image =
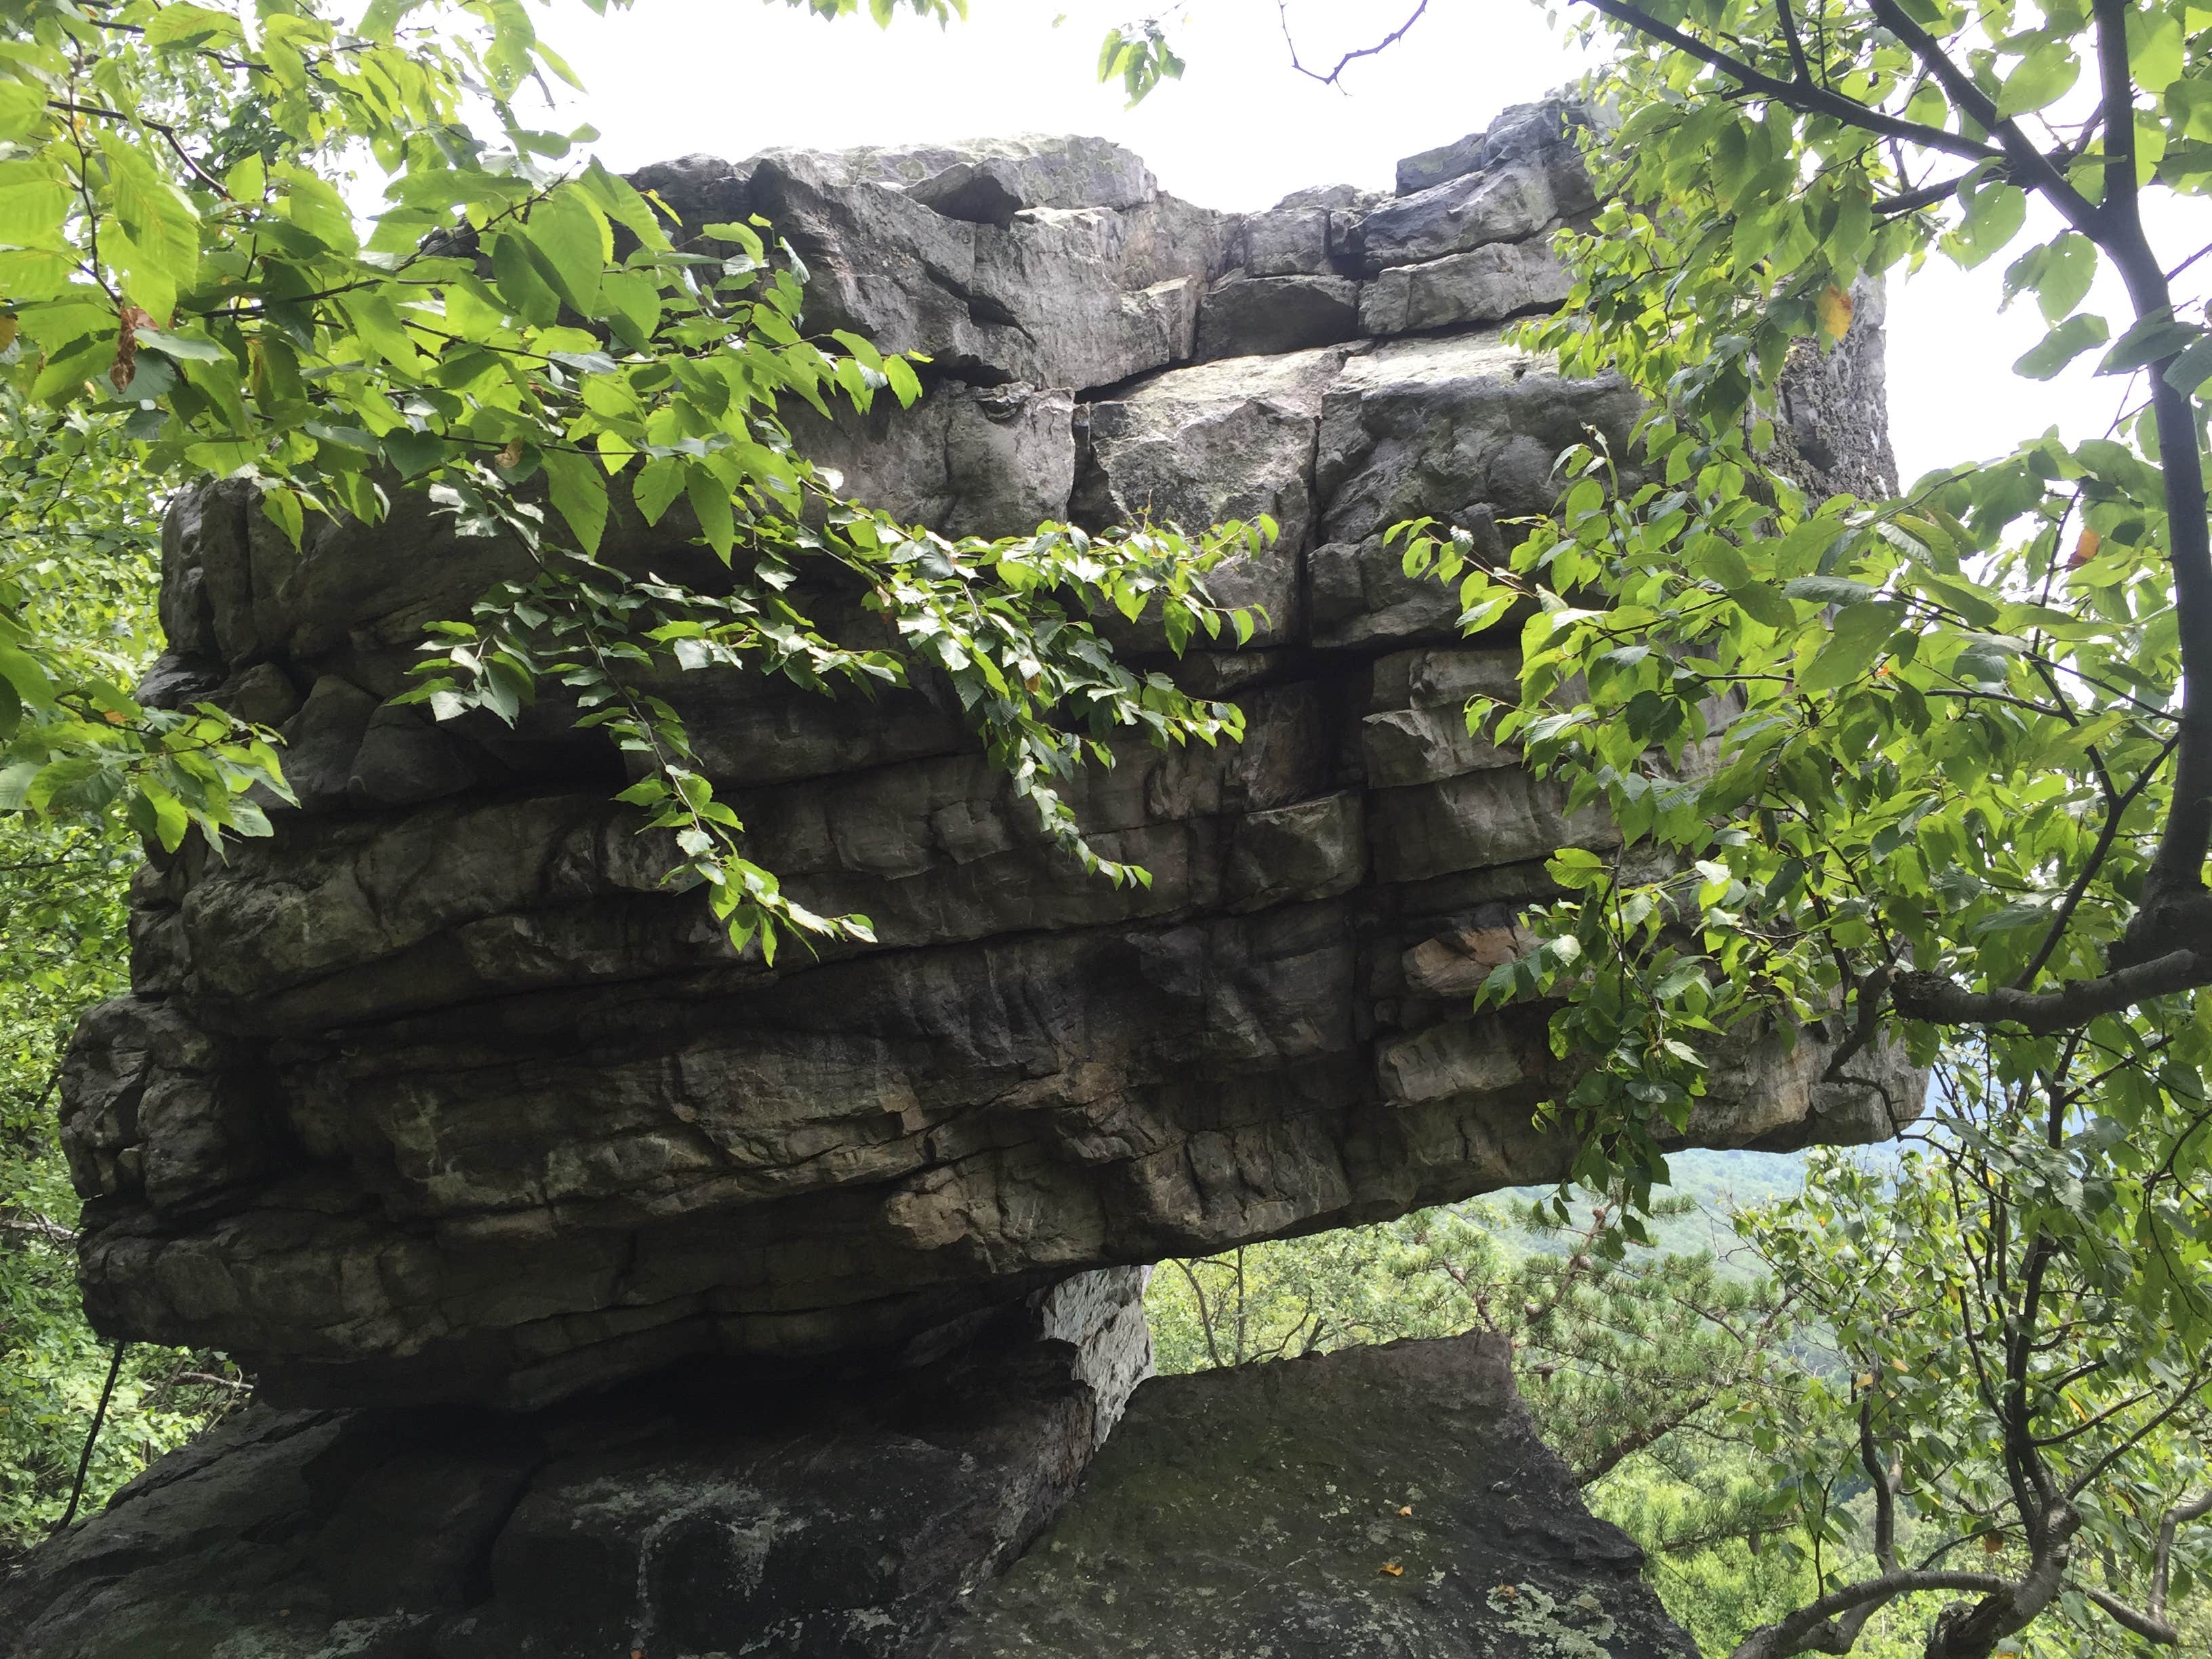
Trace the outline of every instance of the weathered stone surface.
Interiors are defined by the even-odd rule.
[[[1360,252],[1369,270],[1435,259],[1489,244],[1522,240],[1568,217],[1585,211],[1595,203],[1578,154],[1568,146],[1559,146],[1512,158],[1392,201],[1365,216],[1358,233]]]
[[[260,1405],[125,1487],[105,1512],[24,1559],[0,1586],[0,1650],[14,1659],[447,1659],[501,1655],[592,1659],[641,1650],[658,1656],[763,1653],[902,1659],[925,1650],[957,1600],[1004,1568],[1058,1508],[1150,1363],[1135,1272],[1079,1278],[949,1357],[872,1377],[795,1389],[744,1389],[702,1372],[532,1419],[444,1407],[407,1412],[281,1413]]]
[[[1533,312],[1551,310],[1564,301],[1572,286],[1571,275],[1541,238],[1525,242],[1496,244],[1427,263],[1387,268],[1362,289],[1360,302],[1361,331],[1370,335],[1387,335],[1432,330],[1452,325],[1493,323]]]
[[[1208,585],[1218,601],[1261,608],[1254,642],[1263,647],[1300,636],[1299,564],[1315,517],[1311,483],[1322,394],[1343,367],[1343,349],[1323,348],[1255,361],[1239,359],[1164,373],[1127,392],[1085,406],[1085,457],[1073,507],[1077,520],[1096,528],[1148,520],[1195,528],[1227,520],[1253,522],[1265,514],[1279,526],[1278,544],[1267,553],[1235,557],[1214,574]]]
[[[1551,469],[1559,454],[1596,428],[1622,450],[1638,408],[1635,394],[1610,377],[1587,382],[1569,381],[1534,359],[1503,344],[1494,332],[1479,331],[1458,337],[1388,343],[1348,360],[1343,374],[1325,395],[1316,463],[1316,489],[1326,502],[1321,532],[1330,541],[1352,541],[1382,533],[1397,521],[1420,514],[1451,516],[1473,505],[1486,505],[1498,518],[1542,512],[1556,495]]]
[[[1642,1553],[1620,1530],[1588,1515],[1565,1466],[1539,1442],[1515,1390],[1504,1340],[1476,1336],[1399,1344],[1150,1382],[1138,1390],[1124,1423],[1060,1516],[1004,1578],[975,1591],[932,1650],[933,1659],[1555,1659],[1574,1654],[1619,1659],[1693,1659],[1695,1650],[1639,1578]]]
[[[1399,196],[1412,195],[1502,163],[1572,149],[1577,130],[1589,124],[1589,110],[1571,99],[1556,95],[1527,104],[1507,106],[1487,129],[1398,161],[1395,172],[1396,191]]]
[[[810,268],[809,322],[865,332],[887,349],[928,349],[944,371],[986,383],[1015,380],[1059,389],[1104,386],[1191,356],[1197,291],[1220,272],[1234,234],[1234,216],[1214,215],[1138,190],[1116,146],[953,160],[932,173],[921,160],[893,166],[876,151],[857,161],[815,152],[772,152],[741,164],[696,156],[645,170],[637,181],[656,189],[694,226],[764,214],[799,252]],[[886,169],[917,175],[907,189],[872,180]],[[1164,228],[1189,229],[1210,219],[1206,234],[1163,235]],[[1109,199],[1077,199],[1096,187]]]
[[[1354,338],[1359,331],[1358,286],[1350,279],[1327,274],[1233,277],[1206,293],[1200,307],[1196,343],[1197,356],[1205,360],[1287,353]]]
[[[1080,136],[1025,135],[1006,139],[980,139],[947,146],[870,152],[867,170],[881,182],[902,185],[909,196],[945,216],[1004,226],[1022,209],[1130,209],[1150,202],[1157,193],[1157,183],[1141,159],[1122,146],[1102,138]]]
[[[699,1371],[526,1418],[453,1407],[284,1413],[261,1406],[149,1471],[92,1518],[21,1559],[0,1585],[0,1648],[12,1659],[592,1659],[640,1651],[665,1659],[772,1653],[851,1659],[1279,1656],[1686,1659],[1692,1651],[1638,1577],[1640,1554],[1617,1529],[1587,1515],[1565,1467],[1535,1439],[1501,1341],[1484,1335],[1351,1351],[1243,1370],[1139,1382],[1126,1343],[1144,1332],[1130,1273],[1083,1279],[949,1355],[875,1377],[793,1388],[736,1388]],[[1133,1407],[1112,1440],[1092,1454],[1125,1396]],[[1100,1356],[1120,1340],[1121,1370],[1103,1376]]]
[[[848,410],[833,424],[803,409],[793,420],[794,437],[810,459],[841,471],[846,493],[906,524],[924,524],[948,538],[1017,536],[1065,515],[1075,472],[1074,398],[1064,390],[1045,391],[1016,383],[977,389],[947,384],[936,386],[914,409],[902,410],[886,396],[864,417]]]
[[[1329,269],[1332,252],[1331,212],[1322,206],[1277,210],[1248,216],[1244,224],[1244,272],[1249,276],[1274,276],[1323,272]]]
[[[1794,349],[1780,387],[1780,417],[1775,423],[1783,465],[1802,479],[1814,496],[1848,492],[1875,498],[1893,495],[1900,486],[1889,436],[1886,376],[1886,291],[1880,284],[1861,282],[1853,289],[1853,314],[1844,338],[1832,348],[1802,341]]]
[[[940,369],[919,405],[803,434],[873,505],[955,533],[1012,534],[1039,520],[1276,519],[1279,543],[1212,572],[1216,596],[1267,611],[1251,650],[1206,649],[1172,672],[1245,712],[1241,745],[1159,751],[1132,741],[1068,791],[1094,845],[1151,872],[1150,885],[1107,886],[1059,854],[981,756],[947,685],[827,699],[720,668],[657,678],[759,858],[816,910],[870,915],[879,943],[738,957],[699,900],[662,885],[676,854],[613,802],[625,763],[547,697],[513,730],[473,718],[435,726],[395,701],[423,627],[527,564],[504,540],[465,538],[411,496],[385,526],[316,525],[298,550],[230,483],[181,501],[165,538],[163,692],[282,716],[300,806],[219,862],[196,846],[155,861],[133,889],[133,996],[87,1018],[64,1079],[64,1139],[87,1206],[81,1264],[88,1310],[102,1331],[228,1349],[279,1399],[316,1404],[486,1401],[527,1407],[707,1355],[751,1375],[872,1364],[1080,1273],[1364,1219],[1559,1174],[1570,1149],[1530,1127],[1533,1107],[1569,1083],[1535,1010],[1472,1018],[1469,978],[1506,946],[1557,846],[1609,844],[1613,832],[1464,728],[1468,698],[1510,695],[1512,635],[1462,641],[1454,589],[1406,575],[1388,527],[1424,514],[1468,528],[1480,558],[1505,555],[1501,524],[1551,504],[1556,456],[1595,428],[1620,448],[1638,405],[1615,381],[1570,381],[1482,328],[1186,362],[1227,295],[1317,295],[1356,323],[1346,240],[1363,214],[1411,246],[1490,189],[1571,194],[1542,118],[1515,117],[1486,136],[1475,171],[1381,208],[1346,190],[1310,192],[1264,216],[1214,215],[1153,192],[1124,152],[1080,143],[683,161],[647,175],[696,224],[768,210],[815,268],[808,317],[930,351]],[[1821,1085],[1818,1043],[1746,1032],[1725,1054],[1690,1137],[1719,1146],[1880,1138],[1918,1106],[1901,1060],[1869,1056],[1864,1084]],[[1790,438],[1807,465],[1882,470],[1879,329],[1870,301],[1842,349],[1808,362]],[[601,552],[623,568],[714,580],[720,565],[686,546],[681,508],[649,531],[618,495]],[[1526,240],[1385,270],[1366,289],[1378,298],[1541,254]],[[1319,232],[1327,269],[1255,276],[1253,262],[1311,263]],[[1114,622],[1126,649],[1158,651],[1157,635]],[[826,592],[829,625],[867,637]]]

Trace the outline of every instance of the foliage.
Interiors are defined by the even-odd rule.
[[[1815,1600],[1835,1581],[1888,1571],[1899,1557],[1986,1581],[2028,1568],[2026,1518],[2007,1479],[2004,1370],[2020,1288],[2002,1282],[2003,1238],[2047,1172],[1998,1173],[1987,1158],[2006,1128],[1988,1077],[1962,1066],[1947,1074],[1948,1121],[1917,1132],[1901,1160],[1820,1151],[1808,1158],[1802,1189],[1735,1212],[1740,1278],[1731,1284],[1711,1255],[1664,1255],[1630,1243],[1601,1212],[1564,1230],[1546,1205],[1524,1205],[1514,1217],[1478,1204],[1160,1268],[1147,1299],[1161,1367],[1170,1371],[1273,1359],[1350,1344],[1491,1329],[1513,1342],[1517,1380],[1546,1440],[1566,1459],[1597,1511],[1625,1527],[1649,1553],[1653,1584],[1705,1652],[1725,1652]],[[2025,1645],[2039,1656],[2121,1652],[2130,1640],[2092,1601],[2123,1599],[2152,1577],[2171,1492],[2203,1485],[2207,1402],[2201,1389],[2145,1390],[2134,1353],[2200,1380],[2205,1363],[2168,1334],[2130,1329],[2110,1291],[2075,1283],[2054,1253],[2044,1294],[2062,1311],[2045,1327],[2025,1389],[2033,1431],[2083,1516],[2064,1617],[2037,1625]],[[1881,1656],[1920,1651],[1946,1598],[1927,1586],[1864,1608],[1850,1630],[1859,1651]],[[2167,1563],[2171,1621],[2185,1632],[2211,1602],[2212,1529],[2183,1527]]]
[[[99,764],[56,794],[49,813],[0,815],[0,961],[7,963],[7,998],[0,1006],[0,1553],[32,1541],[64,1512],[112,1354],[84,1323],[74,1276],[74,1200],[56,1136],[53,1103],[61,1047],[81,1006],[119,990],[128,953],[123,895],[139,848],[120,816],[93,810],[113,796],[132,735],[100,732]],[[50,642],[58,699],[81,722],[99,708],[88,688],[129,686],[155,650],[151,606],[157,567],[157,489],[134,462],[114,425],[27,410],[0,389],[6,436],[0,471],[10,483],[0,506],[0,579]],[[241,1397],[234,1373],[217,1357],[140,1346],[127,1352],[83,1490],[88,1506],[229,1409]]]
[[[2081,1638],[2108,1620],[2172,1644],[2159,1526],[2205,1512],[2201,1473],[2177,1450],[2135,1474],[2132,1433],[2185,1432],[2212,1335],[2212,599],[2202,435],[2212,338],[2181,303],[2143,228],[2146,199],[2198,197],[2210,183],[2205,14],[2178,4],[2051,0],[2039,12],[1944,0],[1589,0],[1618,56],[1601,75],[1619,125],[1601,141],[1603,197],[1590,234],[1563,239],[1579,277],[1565,310],[1525,337],[1564,368],[1620,370],[1651,397],[1630,453],[1574,451],[1557,514],[1528,527],[1502,570],[1474,568],[1466,532],[1424,521],[1402,526],[1408,567],[1459,581],[1471,632],[1523,612],[1522,699],[1469,719],[1516,744],[1572,805],[1601,803],[1621,826],[1621,854],[1566,851],[1551,865],[1564,896],[1529,920],[1540,943],[1482,994],[1554,999],[1553,1046],[1593,1061],[1556,1114],[1583,1148],[1577,1174],[1595,1185],[1662,1178],[1662,1141],[1691,1113],[1720,1031],[1826,1024],[1831,1080],[1900,1042],[1964,1082],[1940,1120],[1960,1194],[1944,1246],[1902,1212],[1885,1235],[1922,1274],[1965,1298],[1954,1322],[1923,1295],[1875,1372],[1876,1423],[1852,1451],[1862,1392],[1790,1430],[1799,1483],[1875,1480],[1875,1569],[1825,1577],[1805,1605],[1744,1638],[1743,1659],[1850,1650],[1867,1620],[1901,1596],[1943,1591],[1926,1632],[1935,1659],[1990,1655],[2048,1613]],[[1832,349],[1849,335],[1855,285],[1932,256],[1975,266],[2003,252],[2009,294],[2033,296],[2052,335],[2017,367],[2044,376],[2092,346],[2131,390],[2106,437],[2067,445],[2052,434],[1921,481],[1903,499],[1809,501],[1778,464],[1772,410],[1791,356]],[[1825,1218],[1795,1215],[1768,1243],[1815,1306],[1841,1295]],[[2082,308],[2100,266],[2121,278],[2130,313],[2112,323]],[[1910,1559],[1882,1529],[1913,1510],[1946,1536]],[[1960,1540],[2004,1539],[1999,1555],[1969,1571],[1955,1565]],[[1887,1380],[1890,1358],[1931,1380],[1921,1391]],[[2062,228],[2027,236],[2031,194]],[[1977,1276],[1929,1278],[1947,1249]]]
[[[1705,1437],[1715,1431],[1709,1408],[1735,1391],[1759,1394],[1797,1328],[1767,1283],[1723,1274],[1711,1254],[1656,1255],[1627,1249],[1610,1207],[1601,1204],[1579,1224],[1564,1227],[1544,1207],[1524,1202],[1512,1218],[1484,1204],[1437,1208],[1380,1225],[1241,1249],[1212,1259],[1169,1263],[1157,1271],[1147,1300],[1161,1370],[1176,1371],[1267,1361],[1365,1343],[1488,1330],[1511,1342],[1522,1391],[1546,1437],[1585,1486],[1598,1481],[1633,1455],[1678,1431]]]
[[[0,290],[12,384],[33,404],[120,425],[156,477],[246,476],[259,484],[264,511],[297,545],[325,518],[380,520],[397,490],[427,491],[465,534],[507,537],[533,574],[447,626],[418,694],[442,718],[481,707],[513,720],[544,677],[638,763],[624,799],[680,847],[672,880],[705,886],[735,945],[773,955],[779,933],[866,935],[866,919],[816,916],[744,854],[741,823],[693,764],[680,717],[645,684],[653,665],[737,664],[821,690],[948,678],[982,741],[1067,854],[1109,880],[1143,878],[1090,851],[1057,785],[1124,727],[1169,743],[1237,736],[1239,714],[1115,665],[1086,617],[1157,606],[1170,642],[1250,627],[1207,599],[1200,572],[1224,548],[1263,541],[1272,526],[1220,527],[1195,546],[1168,527],[1101,538],[1056,526],[1001,543],[949,544],[840,500],[836,480],[794,453],[781,410],[919,397],[921,359],[884,355],[856,335],[804,332],[804,264],[764,223],[690,225],[571,149],[580,136],[532,130],[515,101],[531,86],[576,77],[514,0],[376,0],[351,27],[317,0],[263,0],[235,14],[174,0],[3,0],[0,7]],[[53,639],[12,620],[0,669],[32,714],[8,755],[21,804],[50,804],[90,769],[131,794],[134,820],[172,848],[189,832],[260,831],[243,786],[274,772],[267,747],[207,710],[161,717],[110,684],[86,694],[95,714],[136,739],[127,746],[51,690]],[[703,590],[625,568],[606,526],[627,512],[711,550],[726,570]],[[858,591],[866,615],[836,639],[788,592],[801,574]],[[382,206],[362,224],[345,191],[356,165],[382,175]],[[951,0],[910,0],[910,9],[943,21],[960,10]],[[809,0],[825,16],[855,11],[855,0]],[[171,775],[188,764],[208,775],[186,790]]]

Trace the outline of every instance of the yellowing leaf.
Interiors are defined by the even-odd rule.
[[[2094,528],[2085,527],[2081,532],[2075,550],[2068,562],[2068,568],[2077,568],[2087,563],[2096,556],[2100,545],[2100,536]]]
[[[1401,1564],[1395,1562],[1386,1562],[1379,1568],[1379,1574],[1395,1577],[1402,1577],[1405,1570]]]
[[[1820,326],[1832,342],[1840,342],[1850,328],[1856,306],[1850,295],[1838,286],[1832,283],[1826,288],[1818,297],[1816,307]]]

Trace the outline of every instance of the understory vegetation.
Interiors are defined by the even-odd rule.
[[[1486,1331],[1510,1344],[1516,1382],[1544,1439],[1565,1461],[1594,1512],[1623,1528],[1646,1553],[1648,1581],[1704,1653],[1718,1654],[1817,1596],[1832,1577],[1875,1571],[1881,1507],[1869,1474],[1824,1479],[1831,1463],[1809,1454],[1823,1433],[1852,1438],[1884,1396],[1950,1382],[1958,1332],[1937,1327],[1885,1342],[1870,1320],[1910,1318],[1910,1278],[1930,1265],[1892,1219],[1918,1212],[1948,1247],[1965,1242],[1946,1226],[1957,1152],[1935,1131],[1887,1146],[1791,1155],[1683,1152],[1670,1158],[1671,1195],[1649,1218],[1650,1245],[1626,1244],[1605,1203],[1580,1202],[1563,1221],[1541,1194],[1508,1194],[1310,1238],[1279,1241],[1157,1267],[1146,1297],[1158,1368],[1165,1374],[1268,1363],[1360,1345]],[[1978,1563],[2018,1548],[1995,1510],[1947,1517],[1930,1509],[1893,1520],[1895,1548],[1907,1556],[1935,1554],[1958,1531]],[[2126,1500],[2203,1477],[2206,1423],[2203,1411],[2140,1443],[2148,1463]],[[2007,1651],[2040,1656],[2119,1655],[2140,1645],[2080,1607],[2081,1620],[2041,1624]],[[1855,1651],[1894,1659],[1919,1655],[1939,1598],[1903,1597],[1865,1624]],[[2196,1577],[2177,1578],[2171,1616],[2185,1652],[2212,1638],[2212,1592],[2200,1553]],[[1948,1479],[1988,1485],[1963,1434]]]

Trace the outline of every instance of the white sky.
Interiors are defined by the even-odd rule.
[[[1400,45],[1350,70],[1342,93],[1305,80],[1291,69],[1274,0],[1188,0],[1169,18],[1188,72],[1130,112],[1119,88],[1095,82],[1097,47],[1107,26],[1151,9],[1138,0],[970,0],[970,21],[943,30],[906,15],[882,32],[862,17],[829,22],[758,0],[637,0],[634,9],[598,21],[579,7],[561,7],[539,26],[588,85],[574,113],[599,129],[599,154],[618,170],[697,150],[738,158],[772,145],[841,146],[1046,131],[1101,133],[1142,154],[1164,188],[1207,206],[1264,207],[1297,187],[1336,182],[1389,188],[1396,159],[1485,127],[1498,110],[1570,80],[1584,67],[1534,0],[1437,0]],[[2045,331],[2029,302],[1998,315],[2002,259],[1966,274],[1939,262],[1893,291],[1889,357],[1893,430],[1903,475],[2002,451],[2051,423],[2074,439],[2102,432],[2118,404],[2118,384],[2076,371],[2043,386],[2014,378],[2009,367]],[[1397,0],[1289,0],[1288,15],[1310,65],[1370,40],[1411,8]],[[2160,240],[2169,261],[2197,246],[2177,234]],[[2103,307],[2118,331],[2122,309],[2115,295]]]

